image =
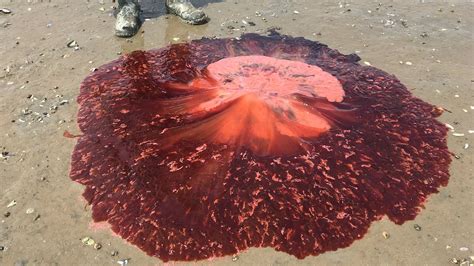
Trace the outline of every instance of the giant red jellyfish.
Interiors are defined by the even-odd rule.
[[[85,186],[84,197],[92,207],[94,222],[107,221],[115,233],[149,254],[164,260],[196,260],[233,254],[251,247],[270,247],[301,258],[348,246],[366,233],[371,223],[385,216],[397,224],[414,219],[423,207],[426,198],[448,183],[451,155],[447,148],[447,128],[435,119],[439,114],[434,106],[414,97],[397,78],[373,67],[359,65],[357,55],[344,55],[318,42],[274,34],[267,36],[248,34],[239,39],[202,39],[157,50],[134,52],[101,67],[83,81],[78,99],[79,106],[78,123],[83,134],[79,139],[72,156],[71,179]]]

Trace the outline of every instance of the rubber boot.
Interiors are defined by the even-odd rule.
[[[116,19],[115,28],[115,35],[119,37],[125,37],[125,38],[134,36],[138,31],[141,25],[140,16],[140,6],[137,0],[118,0],[118,11]]]
[[[195,25],[203,24],[208,22],[208,18],[206,14],[200,9],[198,9],[192,5],[192,3],[188,0],[166,0],[166,8],[168,13],[175,15],[179,17],[187,23]]]

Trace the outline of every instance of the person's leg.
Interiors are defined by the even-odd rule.
[[[118,10],[115,27],[115,35],[121,37],[131,37],[137,33],[140,27],[141,22],[139,17],[140,13],[140,7],[137,0],[118,0]]]
[[[166,0],[166,7],[168,12],[179,17],[189,24],[203,24],[207,22],[208,18],[204,12],[200,9],[195,8],[189,0]]]

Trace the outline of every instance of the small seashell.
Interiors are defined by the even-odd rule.
[[[294,10],[293,13],[296,14],[300,14],[300,12],[296,10]]]
[[[448,127],[450,130],[454,131],[455,129],[452,125],[448,124],[445,124],[447,128]]]
[[[389,233],[384,231],[382,234],[385,239],[386,239],[390,238],[390,234]]]
[[[88,246],[92,246],[96,244],[95,240],[90,237],[85,237],[81,239],[81,240],[83,244]]]
[[[8,151],[4,151],[0,153],[0,158],[7,159],[10,157],[10,153]]]
[[[0,8],[0,13],[7,14],[11,14],[12,12],[10,9],[6,8]]]
[[[453,133],[452,135],[456,137],[462,137],[466,135],[463,133]]]
[[[117,263],[121,265],[122,266],[123,266],[127,265],[130,260],[130,258],[126,259],[118,260]]]
[[[469,135],[470,134],[474,134],[474,130],[468,130]]]
[[[232,261],[235,262],[238,260],[239,260],[239,256],[235,254],[232,256]]]
[[[461,251],[469,251],[469,248],[465,247],[461,247],[460,250]]]
[[[102,246],[100,243],[95,243],[94,245],[94,249],[99,250],[103,247]]]
[[[10,208],[16,205],[18,203],[14,200],[12,200],[7,206],[7,208]]]
[[[252,26],[256,26],[256,24],[254,22],[250,21],[242,20],[242,23],[246,25]]]
[[[36,211],[32,208],[28,208],[26,211],[26,214],[31,214],[35,212]]]
[[[420,225],[416,224],[415,223],[414,228],[416,231],[421,231],[421,229],[422,229]]]
[[[119,252],[115,250],[111,252],[111,256],[116,256],[120,253]]]
[[[405,63],[405,64],[410,66],[414,64],[413,63],[409,61],[408,61],[406,62]]]
[[[456,258],[453,258],[449,261],[453,264],[459,264],[460,261]]]
[[[67,43],[67,47],[71,48],[78,47],[78,43],[74,40],[71,41]]]
[[[368,66],[371,66],[371,63],[367,61],[364,61],[363,63]]]
[[[63,100],[59,102],[59,105],[64,105],[70,102],[67,100]]]
[[[467,143],[463,145],[465,146],[462,148],[467,149],[469,148],[469,144]]]

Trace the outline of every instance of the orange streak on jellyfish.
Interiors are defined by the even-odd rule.
[[[427,197],[448,184],[451,155],[446,144],[447,128],[435,119],[440,114],[434,106],[414,97],[395,77],[375,68],[359,65],[357,55],[344,55],[317,42],[275,34],[268,36],[248,34],[239,39],[203,39],[146,52],[140,51],[129,54],[101,67],[83,81],[78,99],[79,106],[78,123],[82,133],[73,152],[70,177],[85,186],[84,197],[91,206],[94,222],[108,222],[115,233],[149,254],[164,260],[190,261],[235,254],[252,247],[269,247],[303,258],[346,247],[365,235],[371,223],[385,216],[397,224],[414,219],[423,207]]]

